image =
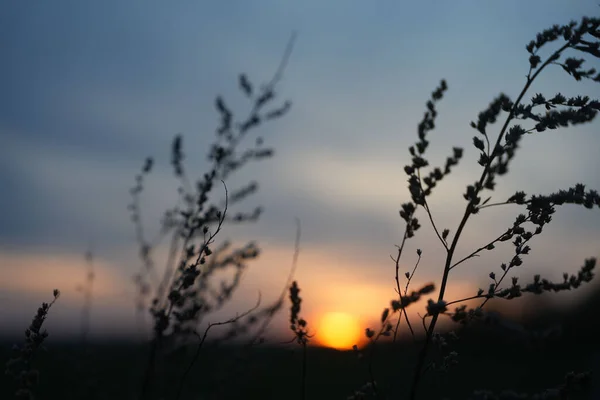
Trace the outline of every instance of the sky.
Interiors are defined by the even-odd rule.
[[[0,319],[5,332],[21,332],[41,302],[50,300],[54,287],[63,291],[46,324],[49,332],[79,334],[83,295],[75,290],[87,274],[84,253],[92,248],[96,273],[90,334],[100,337],[136,332],[131,277],[140,269],[134,229],[128,214],[129,190],[146,157],[151,156],[157,161],[141,202],[147,232],[158,232],[161,213],[177,201],[177,184],[169,164],[171,142],[175,134],[183,134],[186,170],[197,179],[207,170],[206,156],[219,120],[213,102],[220,94],[238,115],[246,115],[249,105],[237,87],[237,75],[243,72],[258,86],[271,80],[292,32],[297,32],[296,43],[277,91],[280,101],[291,100],[293,105],[286,117],[260,126],[255,133],[276,150],[273,158],[250,165],[227,182],[229,188],[255,179],[261,187],[238,211],[264,206],[260,221],[246,226],[225,226],[219,237],[240,244],[256,239],[263,253],[251,263],[231,303],[211,319],[226,319],[255,302],[259,290],[264,301],[276,300],[287,278],[294,251],[295,217],[301,220],[302,232],[297,273],[303,299],[303,314],[316,332],[326,313],[344,313],[356,319],[362,327],[375,326],[383,308],[394,298],[394,265],[390,258],[404,234],[399,205],[410,200],[403,166],[410,163],[408,147],[412,145],[429,96],[443,77],[450,87],[438,107],[437,128],[429,134],[429,161],[441,165],[454,146],[465,147],[465,157],[429,200],[437,224],[455,230],[464,210],[463,189],[479,177],[480,169],[471,139],[477,132],[468,126],[500,91],[515,99],[524,84],[528,66],[525,45],[545,28],[599,13],[596,1],[571,2],[543,0],[490,2],[462,1],[364,2],[283,1],[175,2],[110,0],[96,3],[63,0],[43,3],[3,2],[0,8],[0,174]],[[598,121],[590,125],[526,136],[508,175],[500,179],[492,200],[502,201],[521,188],[528,193],[550,193],[580,182],[600,190]],[[587,257],[600,256],[600,212],[565,206],[559,210],[517,275],[529,280],[534,273],[559,280],[563,271],[575,272]],[[412,270],[418,247],[424,252],[413,282],[414,288],[431,281],[439,284],[444,252],[421,209],[422,230],[407,245],[400,272]],[[447,299],[465,297],[490,284],[488,274],[511,256],[509,246],[470,261],[451,273]],[[463,256],[505,230],[521,210],[509,206],[488,208],[469,223],[457,250]],[[577,83],[558,67],[547,70],[528,93],[600,96],[598,84]],[[289,337],[285,312],[274,320],[272,331],[280,337]],[[552,304],[576,304],[577,294],[544,296]],[[530,302],[513,303],[512,312],[522,313]],[[167,250],[161,246],[155,254],[159,262]],[[590,285],[578,294],[589,294],[598,286]],[[418,304],[411,315],[424,309]]]

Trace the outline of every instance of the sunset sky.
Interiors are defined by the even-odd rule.
[[[410,162],[407,148],[417,140],[416,130],[431,92],[443,77],[450,87],[438,107],[437,129],[430,133],[429,161],[441,165],[456,145],[466,148],[460,166],[438,187],[430,202],[437,223],[454,233],[466,204],[461,193],[481,174],[469,124],[502,91],[514,100],[522,88],[528,68],[526,44],[545,28],[600,11],[597,1],[376,1],[284,1],[176,2],[107,0],[101,1],[4,2],[0,7],[0,186],[0,323],[4,332],[19,332],[26,327],[41,301],[48,301],[55,286],[63,291],[46,324],[50,332],[79,334],[82,297],[75,289],[85,278],[84,252],[93,248],[97,276],[92,314],[93,336],[135,332],[132,275],[140,269],[134,232],[127,208],[135,177],[147,156],[155,157],[156,168],[148,179],[142,203],[147,231],[157,232],[161,212],[175,203],[177,185],[169,165],[172,136],[183,133],[187,172],[198,179],[207,169],[206,155],[219,119],[213,101],[219,93],[239,116],[247,114],[249,105],[237,87],[237,75],[243,71],[257,86],[273,76],[292,30],[298,32],[294,49],[277,92],[281,101],[292,100],[292,110],[283,118],[256,130],[276,152],[274,158],[252,164],[226,184],[232,188],[255,178],[260,191],[233,211],[245,211],[262,204],[265,211],[258,223],[238,227],[226,226],[219,237],[240,244],[256,239],[263,252],[258,260],[252,262],[233,301],[210,321],[226,318],[254,303],[260,290],[265,301],[275,300],[285,283],[293,255],[296,216],[303,224],[297,277],[301,290],[304,317],[315,332],[327,313],[346,313],[362,327],[373,326],[394,295],[394,266],[390,256],[402,239],[403,223],[397,211],[410,198],[403,167]],[[579,183],[600,190],[599,121],[576,128],[526,136],[508,175],[499,180],[493,199],[501,202],[517,190],[547,194]],[[575,272],[587,257],[600,257],[600,211],[564,206],[556,215],[516,274],[526,280],[536,273],[559,280],[563,271]],[[444,250],[420,209],[421,231],[407,245],[400,272],[412,270],[418,247],[424,252],[414,282],[414,288],[440,277]],[[489,284],[488,274],[511,257],[511,244],[464,264],[452,273],[447,294],[449,300],[470,295]],[[461,258],[510,227],[519,207],[488,208],[468,224],[457,252]],[[545,72],[529,93],[600,96],[599,84],[576,82],[557,66]],[[286,311],[275,320],[272,331],[286,339],[289,335]],[[571,294],[547,297],[555,303],[577,298]],[[162,247],[156,255],[160,263],[167,251]],[[424,313],[422,304],[411,311]],[[495,138],[499,124],[489,131]],[[589,294],[593,286],[580,290]]]

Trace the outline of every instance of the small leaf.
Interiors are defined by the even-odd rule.
[[[449,229],[444,229],[442,233],[442,237],[445,241],[446,240],[449,234]]]
[[[478,149],[482,151],[484,150],[485,146],[484,142],[479,138],[476,136],[474,136],[473,139],[474,146]]]
[[[244,93],[246,96],[250,97],[252,94],[252,86],[247,77],[245,74],[240,74],[239,79],[239,84],[241,89]]]
[[[385,308],[382,314],[381,319],[381,323],[383,323],[387,320],[389,313],[389,308]]]

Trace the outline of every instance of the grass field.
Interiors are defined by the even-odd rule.
[[[592,387],[578,398],[595,399],[600,391],[600,381],[593,376],[600,376],[600,347],[597,340],[600,329],[598,325],[587,326],[585,321],[594,313],[596,300],[592,301],[575,312],[562,314],[551,313],[529,322],[533,330],[558,323],[562,325],[562,334],[536,340],[529,336],[521,336],[493,327],[474,327],[461,331],[459,338],[451,347],[458,353],[458,364],[443,373],[431,371],[424,376],[422,397],[429,399],[467,399],[477,389],[500,391],[509,388],[515,391],[533,393],[559,385],[568,371],[592,371]],[[73,343],[59,342],[48,338],[46,352],[42,352],[35,361],[40,373],[40,383],[36,390],[39,399],[134,399],[139,391],[148,352],[145,346],[127,341],[94,343],[85,348]],[[233,346],[205,347],[186,382],[183,399],[299,399],[302,351],[298,346],[269,346],[265,344],[248,349]],[[307,399],[344,399],[369,380],[369,349],[362,349],[362,359],[353,351],[341,351],[310,346],[307,358]],[[386,393],[400,394],[408,390],[419,346],[411,342],[397,345],[378,344],[373,354],[373,372],[385,398]],[[152,398],[174,398],[174,390],[195,349],[189,348],[163,358],[158,366],[161,378]],[[3,375],[0,398],[11,398],[13,382]],[[0,362],[8,359],[12,343],[5,341],[0,350]],[[432,361],[439,355],[434,351]]]

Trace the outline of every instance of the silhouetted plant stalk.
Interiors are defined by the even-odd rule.
[[[145,398],[150,384],[154,376],[154,369],[157,353],[161,345],[166,332],[169,328],[171,324],[170,318],[177,303],[181,304],[185,301],[184,290],[189,288],[194,285],[195,280],[200,273],[199,266],[205,264],[205,257],[212,255],[209,245],[213,243],[216,236],[221,230],[227,210],[227,203],[226,201],[224,212],[217,211],[218,224],[215,231],[211,233],[206,225],[203,229],[205,238],[203,243],[194,262],[188,266],[187,264],[183,264],[182,272],[178,280],[173,286],[169,294],[167,307],[150,309],[155,320],[154,331],[154,337],[151,346],[150,356],[141,392],[141,399]],[[223,183],[227,199],[227,189],[224,182]],[[188,254],[189,258],[193,258],[194,254]]]
[[[301,228],[300,220],[296,217],[296,227],[295,248],[292,260],[292,265],[286,286],[288,289],[290,304],[290,328],[294,334],[293,340],[286,343],[295,342],[302,346],[302,361],[300,398],[303,400],[306,399],[307,361],[307,346],[309,341],[313,336],[309,334],[306,320],[300,317],[302,299],[299,295],[300,289],[296,281],[290,283],[298,264],[298,260],[300,252]],[[280,297],[281,302],[285,294],[285,290]],[[271,314],[270,318],[266,319],[267,323],[273,318]],[[266,330],[266,323],[262,328]]]
[[[39,383],[39,371],[32,366],[33,362],[39,350],[44,349],[43,344],[45,340],[49,335],[45,328],[42,332],[42,327],[47,317],[49,311],[60,295],[60,291],[54,288],[53,295],[53,300],[49,303],[42,303],[28,328],[25,331],[25,344],[21,346],[13,345],[14,356],[9,359],[6,363],[6,374],[12,376],[15,380],[17,384],[17,389],[15,393],[15,398],[21,400],[34,400],[33,388]]]
[[[83,303],[81,321],[81,341],[84,348],[87,344],[90,328],[91,312],[93,296],[93,284],[95,279],[95,275],[93,261],[93,254],[91,250],[85,253],[85,259],[87,268],[85,280],[83,284],[77,286],[76,290],[82,293],[83,297]]]
[[[294,333],[294,339],[298,344],[302,346],[302,362],[300,399],[305,400],[306,398],[307,359],[307,345],[311,336],[308,332],[307,324],[306,320],[300,317],[301,305],[302,300],[300,296],[299,297],[300,289],[296,281],[295,280],[289,288],[289,298],[291,302],[290,315],[290,328]]]
[[[221,337],[214,340],[214,343],[217,344],[235,337],[241,332],[247,332],[252,325],[258,324],[258,327],[237,353],[236,357],[232,357],[224,369],[229,372],[228,376],[223,378],[223,385],[231,385],[235,383],[232,380],[241,375],[246,368],[244,367],[250,363],[249,358],[251,350],[265,343],[264,335],[277,312],[283,307],[286,297],[289,293],[298,264],[298,260],[300,252],[301,230],[301,224],[299,219],[295,217],[296,229],[294,247],[294,251],[290,268],[286,282],[278,298],[268,306],[248,316],[244,325],[237,325],[241,318],[237,319],[231,324],[229,329]],[[296,335],[290,340],[282,344],[288,344],[297,341]]]
[[[449,240],[450,230],[438,227],[427,199],[441,180],[458,164],[463,154],[463,148],[454,147],[443,168],[437,167],[425,174],[423,170],[430,165],[424,156],[429,143],[425,136],[435,127],[436,105],[447,89],[446,81],[442,80],[427,103],[427,110],[418,126],[418,143],[408,148],[413,162],[403,168],[409,177],[408,186],[412,201],[401,205],[400,216],[405,222],[405,233],[394,262],[397,299],[392,300],[390,309],[386,308],[381,317],[381,328],[378,333],[368,328],[366,334],[373,347],[379,336],[387,336],[393,331],[395,340],[403,314],[407,322],[406,307],[419,300],[421,296],[434,290],[433,283],[408,295],[408,286],[415,273],[422,253],[417,251],[419,259],[412,272],[406,272],[407,283],[403,295],[400,283],[399,262],[406,240],[413,237],[420,226],[415,214],[419,206],[424,209],[435,233],[447,253],[437,300],[429,299],[422,321],[426,336],[417,360],[409,396],[410,400],[416,400],[421,377],[428,370],[445,370],[456,364],[458,354],[448,349],[448,341],[456,336],[453,332],[443,335],[434,331],[440,315],[446,315],[456,322],[466,324],[474,319],[493,320],[493,316],[483,311],[483,307],[492,298],[514,299],[528,293],[539,294],[551,291],[555,292],[577,288],[583,283],[592,281],[596,258],[587,259],[577,275],[564,274],[563,282],[554,283],[536,274],[530,283],[522,285],[512,276],[510,285],[502,286],[511,270],[523,265],[523,257],[529,254],[531,239],[542,232],[544,226],[550,222],[556,206],[567,204],[581,205],[589,209],[600,206],[600,197],[595,189],[586,191],[583,184],[577,184],[571,188],[546,195],[527,195],[520,190],[504,202],[489,203],[491,196],[482,201],[481,193],[485,190],[494,190],[497,176],[507,174],[509,163],[515,156],[520,140],[524,135],[591,122],[600,110],[600,102],[581,96],[568,98],[559,93],[550,98],[538,93],[527,103],[522,102],[531,85],[543,70],[552,65],[559,66],[576,80],[588,79],[600,83],[600,75],[595,69],[583,70],[584,59],[563,56],[568,49],[600,57],[600,19],[583,17],[580,23],[572,22],[562,26],[556,25],[540,33],[526,47],[529,57],[529,70],[525,84],[514,103],[503,93],[493,100],[471,125],[481,136],[473,137],[473,145],[480,153],[478,164],[483,167],[480,179],[467,187],[464,197],[468,202],[465,211],[453,237]],[[494,249],[496,244],[510,240],[515,247],[515,251],[509,262],[500,264],[501,274],[498,278],[493,271],[488,275],[492,281],[487,290],[479,289],[476,295],[457,300],[447,301],[445,295],[451,270],[482,252]],[[512,226],[492,241],[481,246],[459,261],[453,262],[458,242],[469,218],[485,208],[507,204],[523,205],[528,212],[518,216]],[[562,396],[587,379],[587,374],[571,374],[557,392]],[[486,128],[497,121],[502,111],[508,114],[492,147]],[[425,365],[431,343],[436,343],[444,356],[441,362]],[[538,52],[545,44],[563,40],[562,45],[543,61]],[[465,305],[458,306],[453,313],[449,311],[449,305],[482,298],[480,306],[468,310]],[[516,120],[533,121],[533,127],[526,129],[512,122]],[[394,330],[389,321],[391,315],[399,312]],[[543,105],[545,113],[534,112]],[[502,398],[523,398],[515,396]],[[414,330],[409,326],[414,338]],[[374,378],[370,369],[372,383]]]
[[[197,361],[203,346],[207,338],[209,330],[215,326],[220,326],[225,325],[232,324],[250,314],[259,307],[261,301],[260,292],[259,297],[255,306],[245,312],[230,319],[225,321],[213,323],[209,323],[202,336],[197,333],[196,334],[199,340],[195,353],[192,359],[185,370],[181,378],[180,383],[177,389],[175,400],[180,399],[183,390],[184,384],[190,373],[194,365]]]
[[[473,145],[479,152],[480,178],[467,188],[463,196],[468,204],[452,238],[450,230],[437,225],[427,199],[437,185],[461,161],[463,149],[455,146],[443,166],[424,171],[429,165],[425,155],[429,143],[425,136],[435,127],[436,105],[448,88],[443,79],[426,104],[427,110],[418,126],[418,141],[408,149],[413,160],[405,169],[411,201],[401,205],[400,216],[405,222],[405,231],[394,262],[397,297],[381,313],[379,329],[365,328],[365,334],[370,342],[369,381],[349,398],[362,399],[368,394],[384,398],[372,365],[376,343],[380,338],[393,336],[395,342],[403,318],[414,339],[415,334],[407,315],[407,308],[435,290],[433,282],[415,290],[408,291],[423,254],[419,248],[413,270],[405,272],[406,283],[402,289],[399,263],[406,243],[421,226],[415,214],[419,207],[423,208],[446,254],[437,300],[428,299],[425,313],[421,319],[426,336],[419,353],[410,387],[409,400],[416,400],[423,375],[430,371],[445,371],[457,364],[459,355],[450,344],[458,338],[454,332],[440,333],[434,330],[441,315],[465,326],[479,320],[498,325],[503,323],[496,314],[483,310],[490,298],[515,299],[528,293],[537,294],[575,289],[592,280],[597,259],[587,258],[577,274],[564,273],[562,282],[554,282],[537,275],[524,284],[508,273],[521,266],[531,250],[531,242],[551,220],[557,206],[574,203],[589,209],[600,206],[600,195],[579,183],[570,188],[545,195],[530,195],[520,190],[503,202],[490,202],[491,196],[483,200],[482,192],[494,190],[497,176],[505,175],[524,135],[591,122],[600,110],[600,102],[585,96],[568,98],[559,93],[550,98],[538,93],[527,104],[525,96],[535,79],[550,65],[558,65],[578,82],[584,79],[600,82],[600,73],[582,68],[585,59],[564,56],[567,49],[600,57],[600,19],[586,17],[579,21],[545,30],[526,46],[529,56],[529,70],[525,84],[514,103],[504,93],[496,97],[471,125],[481,136],[473,137]],[[198,339],[196,350],[175,388],[175,399],[181,398],[186,381],[204,346],[212,327],[224,325],[230,327],[220,340],[229,340],[256,328],[246,348],[263,339],[262,335],[289,292],[290,306],[290,328],[294,334],[293,340],[303,347],[300,398],[306,398],[308,328],[306,320],[300,317],[301,305],[300,288],[293,278],[299,255],[300,225],[298,220],[295,249],[291,271],[281,296],[273,303],[260,308],[260,295],[256,306],[228,320],[209,323],[201,335],[198,330],[205,317],[224,306],[238,286],[247,262],[259,256],[259,249],[253,242],[233,250],[228,242],[216,246],[215,241],[225,222],[253,222],[260,216],[261,208],[231,215],[229,208],[256,192],[258,187],[255,181],[230,192],[225,183],[226,178],[249,162],[271,157],[274,150],[263,147],[263,138],[257,137],[254,147],[240,151],[240,145],[251,130],[265,121],[279,118],[290,109],[290,101],[268,111],[264,108],[276,98],[274,88],[281,78],[291,52],[295,36],[293,35],[272,81],[257,91],[244,74],[239,76],[240,91],[252,101],[252,110],[247,118],[235,123],[233,114],[219,96],[214,103],[221,119],[209,153],[210,169],[194,185],[185,172],[182,136],[176,136],[172,144],[171,163],[179,183],[179,204],[166,211],[158,238],[152,242],[145,237],[140,210],[140,199],[145,179],[152,169],[154,160],[147,158],[132,190],[131,217],[134,222],[143,270],[134,278],[139,292],[136,301],[138,310],[146,309],[148,296],[154,293],[150,310],[154,321],[150,351],[139,398],[146,400],[156,379],[155,369],[159,352],[167,344],[193,336]],[[509,240],[514,247],[514,255],[500,266],[501,273],[489,272],[489,287],[463,299],[445,300],[450,271],[467,261]],[[461,235],[469,219],[483,209],[510,204],[526,208],[505,231],[457,261],[454,256]],[[15,348],[17,356],[7,362],[7,370],[18,382],[17,398],[32,399],[38,372],[31,367],[33,357],[49,334],[41,329],[49,310],[61,293],[55,289],[53,302],[42,304],[26,332],[25,346]],[[473,393],[475,399],[565,398],[591,380],[589,373],[567,373],[562,385],[534,395],[506,391],[498,395],[482,389]],[[165,273],[160,280],[151,253],[166,236],[171,238]],[[232,268],[234,272],[232,281],[216,289],[210,283],[215,273]],[[488,137],[487,127],[498,120],[501,112],[508,113],[495,142]],[[224,185],[224,199],[217,205],[209,201],[218,180]],[[543,61],[538,53],[544,45],[560,40],[559,48]],[[441,360],[427,362],[432,343],[438,347]],[[90,256],[90,272],[87,279],[90,307],[93,275]],[[468,309],[462,302],[481,299],[480,306]],[[532,121],[534,125],[527,129],[515,124],[515,120]],[[536,112],[543,105],[545,112]]]
[[[408,293],[408,288],[421,259],[422,252],[419,248],[417,251],[418,259],[412,272],[406,272],[405,276],[407,280],[404,290],[404,296],[400,287],[399,272],[399,263],[407,236],[405,232],[402,243],[398,248],[398,252],[396,258],[392,258],[395,264],[395,271],[396,291],[399,296],[400,304],[405,304],[404,297],[406,297]],[[407,325],[413,338],[416,339],[413,329],[407,314],[406,308],[402,307],[394,331],[393,341],[396,342],[402,315],[403,313]]]
[[[265,332],[277,311],[283,306],[285,297],[288,292],[297,268],[300,251],[301,231],[301,223],[299,218],[295,218],[296,228],[294,247],[294,252],[291,265],[285,285],[278,298],[273,304],[271,308],[265,310],[266,314],[259,328],[251,340],[247,342],[247,347],[255,344],[261,340]]]
[[[158,238],[152,242],[148,241],[144,233],[140,209],[140,196],[143,190],[143,182],[153,167],[153,159],[147,158],[141,172],[136,177],[136,186],[131,190],[132,201],[129,207],[135,227],[143,266],[142,271],[135,276],[135,282],[138,287],[137,310],[145,310],[146,298],[151,292],[155,293],[150,309],[154,322],[150,353],[139,398],[144,400],[149,392],[151,383],[155,381],[155,367],[159,351],[166,344],[176,345],[200,334],[196,331],[206,316],[220,309],[228,301],[239,284],[248,261],[256,258],[259,254],[259,249],[253,241],[240,248],[232,248],[228,241],[220,245],[215,244],[216,237],[225,222],[236,223],[255,222],[263,210],[259,207],[248,213],[231,213],[229,208],[256,192],[259,185],[253,181],[236,190],[228,191],[225,181],[229,176],[251,161],[258,161],[271,157],[274,151],[270,148],[265,148],[261,137],[256,138],[254,146],[244,149],[240,148],[248,133],[263,122],[280,118],[290,109],[291,103],[287,101],[275,108],[267,108],[276,98],[275,87],[281,78],[292,49],[295,36],[293,34],[280,65],[269,83],[256,90],[244,74],[239,75],[240,90],[252,103],[252,108],[247,118],[237,122],[223,99],[219,95],[214,102],[221,121],[216,131],[216,140],[210,147],[208,155],[209,171],[193,185],[187,175],[184,166],[183,139],[180,134],[175,137],[171,150],[171,163],[176,177],[179,181],[179,204],[165,212]],[[265,318],[270,318],[278,308],[270,304],[258,311],[258,306],[248,312],[222,323],[213,323],[208,326],[227,325],[234,327],[226,335],[226,339],[230,339]],[[166,268],[162,280],[158,279],[151,252],[169,234],[171,239]],[[223,183],[225,195],[220,205],[210,203],[214,184],[219,181]],[[232,269],[234,273],[229,283],[222,281],[219,287],[213,287],[212,278],[215,274]],[[180,396],[184,379],[177,391]]]
[[[452,156],[447,159],[444,169],[436,168],[425,176],[421,171],[430,164],[423,156],[429,144],[425,135],[435,127],[436,108],[434,104],[442,98],[447,86],[443,79],[427,104],[427,110],[418,130],[419,142],[409,148],[413,163],[404,167],[409,179],[409,186],[412,202],[403,204],[400,215],[406,222],[406,237],[411,238],[420,225],[414,214],[419,205],[424,209],[438,238],[447,252],[437,301],[429,300],[426,308],[427,313],[422,319],[431,318],[426,330],[426,338],[418,359],[409,396],[411,400],[416,399],[430,344],[435,337],[435,327],[440,315],[448,315],[455,321],[466,321],[468,317],[483,316],[482,308],[489,299],[497,297],[508,299],[519,297],[524,293],[539,294],[546,291],[568,290],[592,279],[596,259],[588,259],[577,276],[566,274],[562,283],[552,283],[536,275],[532,283],[522,286],[518,284],[518,279],[513,277],[511,286],[505,288],[501,287],[510,270],[521,265],[523,256],[529,254],[531,238],[541,233],[544,226],[549,223],[557,205],[578,204],[590,208],[600,205],[600,197],[595,190],[586,191],[582,184],[548,195],[532,195],[528,200],[524,192],[518,192],[502,204],[518,204],[526,206],[527,214],[520,214],[512,226],[495,240],[479,248],[468,256],[453,264],[454,255],[461,235],[470,217],[485,208],[490,198],[482,201],[481,194],[484,190],[494,190],[495,178],[508,172],[508,164],[514,158],[519,142],[523,135],[592,121],[600,108],[600,102],[582,96],[567,98],[559,93],[548,100],[541,94],[536,94],[528,105],[521,102],[536,77],[549,65],[558,65],[577,80],[590,79],[600,83],[600,76],[594,69],[586,70],[582,69],[583,60],[569,57],[560,60],[566,50],[571,49],[600,58],[599,41],[589,41],[587,36],[600,40],[600,20],[595,18],[583,18],[579,24],[574,22],[561,26],[556,25],[542,32],[526,46],[530,65],[526,82],[516,101],[512,102],[506,95],[500,94],[479,116],[478,121],[470,123],[484,139],[475,136],[472,143],[480,152],[479,164],[484,168],[478,181],[468,186],[464,197],[468,202],[463,216],[450,243],[448,229],[441,230],[437,227],[427,200],[438,182],[446,176],[462,157],[463,149],[455,147]],[[449,302],[444,299],[450,271],[461,263],[475,256],[481,251],[494,249],[495,243],[512,240],[516,251],[509,263],[501,265],[502,275],[497,279],[494,273],[489,273],[493,282],[487,291],[480,289],[476,296]],[[509,113],[492,148],[486,128],[496,121],[502,111]],[[478,308],[466,312],[466,306],[458,307],[455,313],[448,312],[448,305],[476,298],[485,299]],[[565,42],[543,62],[538,52],[545,44],[561,40]],[[526,129],[517,124],[510,126],[517,119],[534,121],[534,127]],[[534,108],[545,106],[546,113],[535,113]],[[525,222],[537,227],[532,231],[526,230]],[[400,311],[407,305],[401,304]]]

